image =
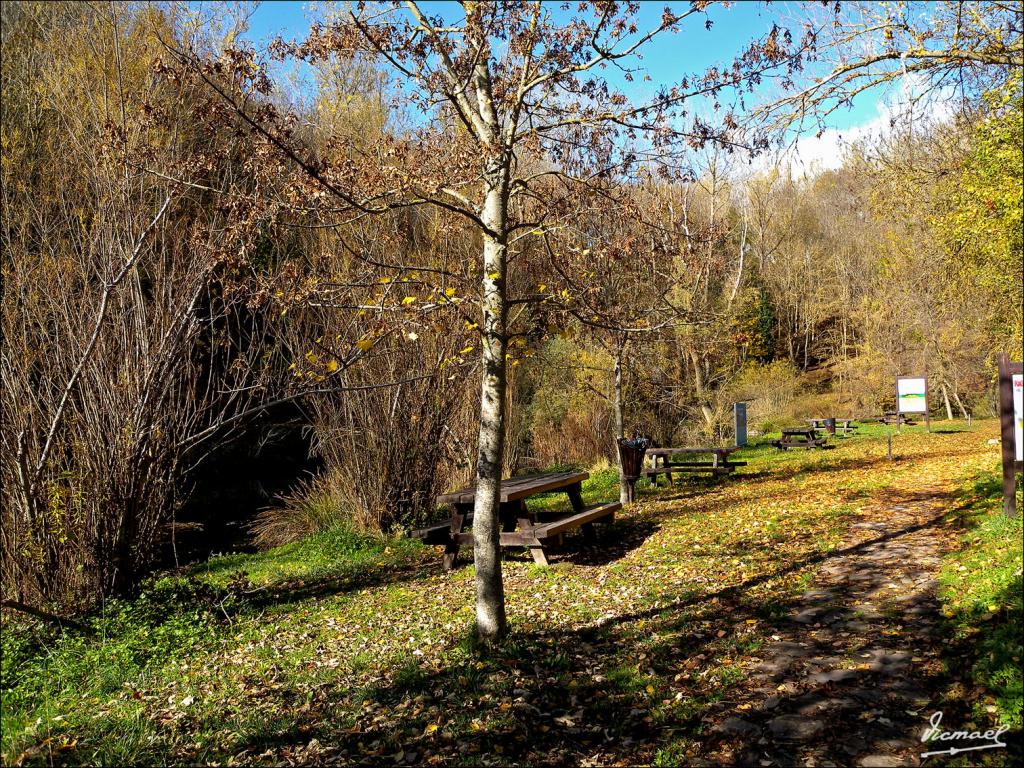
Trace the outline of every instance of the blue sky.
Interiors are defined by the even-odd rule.
[[[752,40],[767,33],[775,22],[787,27],[783,19],[793,17],[793,4],[781,2],[770,4],[749,0],[734,3],[731,7],[711,6],[707,16],[713,23],[711,30],[706,30],[698,19],[687,23],[684,33],[659,37],[644,49],[644,65],[652,79],[652,83],[643,83],[639,78],[628,84],[610,75],[609,79],[637,99],[661,84],[677,82],[685,75],[700,72],[715,64],[727,63]],[[251,17],[248,38],[257,43],[264,43],[276,35],[301,39],[309,29],[311,17],[310,3],[293,0],[265,0]],[[828,124],[839,131],[866,124],[878,118],[878,94],[866,93],[849,108],[841,108],[830,116]],[[639,25],[642,29],[657,24],[666,2],[642,2]],[[428,1],[421,4],[429,11],[443,13],[449,3]],[[669,2],[672,7],[685,8],[689,3]],[[555,12],[560,2],[554,2],[551,7]]]

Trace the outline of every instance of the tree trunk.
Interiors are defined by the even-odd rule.
[[[473,520],[477,632],[482,639],[493,640],[502,637],[507,629],[499,542],[500,524],[499,513],[505,430],[504,406],[506,385],[506,234],[507,198],[501,169],[492,167],[483,212],[483,220],[489,231],[485,233],[483,246],[482,367],[476,486]]]
[[[617,346],[614,368],[614,407],[615,429],[616,438],[624,438],[624,413],[622,379],[622,360],[624,352],[624,343]],[[624,505],[630,501],[629,485],[625,478],[625,473],[622,465],[621,458],[619,458],[620,482],[620,502]],[[617,442],[616,443],[616,456],[619,456]]]
[[[950,401],[948,395],[946,386],[943,382],[940,386],[941,388],[943,400],[945,408],[947,415],[947,420],[953,420],[953,413]]]
[[[699,405],[701,412],[706,424],[707,430],[710,434],[714,427],[715,421],[713,410],[709,407],[705,401],[705,387],[704,372],[701,358],[694,349],[690,349],[691,361],[694,368],[694,386],[700,405]]]
[[[954,387],[953,392],[953,396],[956,403],[961,413],[964,420],[968,420],[969,416],[968,412],[963,403],[956,389]]]

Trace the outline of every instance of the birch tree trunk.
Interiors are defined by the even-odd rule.
[[[488,169],[486,181],[487,187],[482,219],[487,228],[483,240],[482,367],[476,486],[473,521],[477,629],[481,638],[488,640],[500,638],[507,630],[499,541],[500,525],[500,493],[504,451],[506,372],[506,273],[507,173],[499,156]]]
[[[947,416],[947,420],[953,420],[953,413],[947,390],[945,383],[941,383],[941,388],[943,399],[944,404]]]
[[[969,416],[968,412],[963,403],[956,389],[953,387],[953,397],[961,413],[964,420],[968,420]]]
[[[713,410],[704,401],[706,391],[703,365],[703,361],[695,350],[691,349],[690,356],[694,371],[694,381],[695,391],[700,402],[700,409],[710,434],[715,424],[715,418]]]

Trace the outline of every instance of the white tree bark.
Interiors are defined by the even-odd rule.
[[[489,231],[485,233],[483,250],[482,365],[479,430],[473,527],[474,535],[474,560],[476,571],[476,614],[478,635],[487,640],[502,637],[507,628],[499,542],[500,524],[500,494],[505,432],[506,348],[506,278],[507,168],[500,157],[488,168],[487,191],[482,218]]]

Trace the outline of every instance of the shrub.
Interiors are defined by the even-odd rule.
[[[262,510],[248,528],[256,545],[262,549],[269,549],[303,539],[311,535],[323,532],[338,526],[351,523],[353,517],[351,509],[346,508],[343,487],[337,473],[329,471],[302,482],[294,489],[280,497],[280,505]]]

